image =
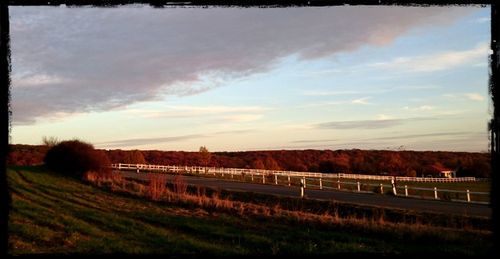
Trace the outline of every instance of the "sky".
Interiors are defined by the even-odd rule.
[[[115,8],[19,7],[9,7],[11,42],[11,90],[10,144],[41,144],[44,136],[64,140],[77,138],[92,143],[96,148],[193,151],[204,145],[211,151],[279,150],[284,149],[360,149],[488,152],[488,125],[492,108],[488,90],[490,42],[490,7],[470,6],[415,7],[395,6],[352,6],[284,8],[172,8],[157,9],[141,5],[131,5]]]

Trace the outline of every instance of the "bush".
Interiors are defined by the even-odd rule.
[[[106,154],[102,151],[94,149],[93,145],[77,140],[71,140],[69,141],[63,141],[49,149],[44,159],[45,165],[50,169],[56,172],[71,176],[82,177],[87,171],[94,171],[103,174],[111,174],[110,161]]]

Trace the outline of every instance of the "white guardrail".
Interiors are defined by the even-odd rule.
[[[444,178],[385,176],[356,174],[334,173],[329,174],[312,172],[281,171],[275,170],[233,168],[190,166],[162,165],[135,164],[128,164],[118,163],[111,166],[113,169],[124,170],[133,170],[138,173],[141,171],[149,171],[169,173],[189,173],[206,175],[221,176],[229,175],[233,180],[236,175],[241,178],[250,177],[253,183],[255,178],[266,185],[266,178],[272,177],[274,181],[269,181],[267,183],[289,185],[299,185],[305,189],[308,186],[312,186],[318,189],[325,189],[348,190],[358,192],[373,192],[384,193],[384,186],[391,193],[398,196],[421,198],[429,197],[435,199],[441,199],[474,203],[489,204],[489,192],[473,192],[469,190],[463,190],[465,191],[433,188],[409,187],[407,185],[391,184],[341,181],[341,179],[388,181],[395,180],[395,183],[402,182],[438,182],[442,183],[483,181],[486,179],[477,179],[473,177]],[[483,195],[482,199],[471,200],[471,195],[477,198]]]

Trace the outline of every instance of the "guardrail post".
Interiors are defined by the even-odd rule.
[[[234,177],[234,174],[231,170],[231,179],[235,178]]]
[[[383,193],[383,185],[381,182],[380,187],[380,191],[382,195]]]
[[[360,192],[360,183],[358,180],[357,185],[357,191]]]
[[[301,196],[302,199],[304,196],[305,182],[305,178],[304,178],[300,180]]]
[[[339,191],[341,188],[340,181],[338,178],[337,185]]]
[[[434,187],[434,198],[437,199],[438,199],[437,188],[438,187]]]
[[[468,202],[472,201],[470,199],[470,192],[467,188],[466,192],[467,196],[467,202]]]
[[[322,184],[322,179],[320,176],[319,181],[319,185],[320,189],[323,189]]]
[[[225,169],[221,170],[221,176],[224,177],[224,170]]]
[[[275,184],[277,185],[278,184],[277,175],[275,173]]]
[[[265,176],[263,172],[262,177],[262,183],[265,184]]]
[[[405,187],[405,196],[408,196],[408,189],[407,185],[403,186]]]
[[[291,186],[290,175],[288,175],[288,186]]]
[[[251,180],[253,183],[254,179],[254,175],[252,171],[251,173]]]
[[[303,177],[303,183],[305,189],[306,187],[306,179],[307,178]]]
[[[121,163],[118,164],[118,169],[121,170]]]
[[[395,179],[394,176],[391,180],[391,183],[394,196],[397,196],[397,192],[395,183]]]

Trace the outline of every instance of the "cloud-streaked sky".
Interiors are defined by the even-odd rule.
[[[277,149],[342,149],[346,148],[381,149],[400,147],[415,150],[488,151],[487,122],[489,118],[488,65],[490,34],[490,9],[473,6],[428,7],[354,6],[310,8],[176,8],[154,9],[148,6],[135,5],[113,8],[10,7],[12,74],[11,102],[12,116],[11,143],[40,144],[43,136],[55,136],[60,139],[81,138],[101,148],[183,150],[192,151],[203,145],[214,151]]]

